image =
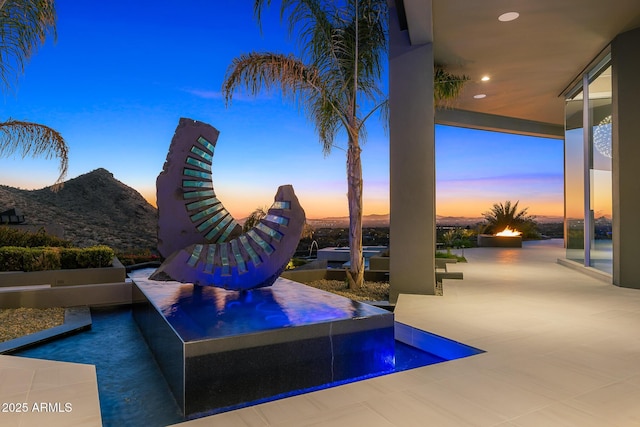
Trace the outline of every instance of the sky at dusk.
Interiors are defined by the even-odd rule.
[[[2,121],[10,118],[41,123],[60,131],[70,148],[68,179],[103,167],[155,204],[155,180],[162,167],[180,116],[209,123],[220,131],[213,164],[213,181],[218,197],[235,217],[242,218],[257,207],[270,205],[278,185],[292,184],[309,218],[347,215],[345,156],[346,137],[342,136],[329,156],[324,157],[312,124],[295,107],[283,100],[278,92],[266,93],[254,98],[238,93],[228,108],[221,97],[221,87],[227,67],[235,56],[252,51],[297,52],[279,21],[279,9],[272,7],[264,18],[262,34],[253,17],[251,0],[216,2],[208,0],[159,1],[137,0],[111,0],[106,2],[58,0],[57,43],[49,40],[32,58],[13,93],[4,94],[2,101]],[[496,202],[516,199],[533,214],[563,216],[563,141],[436,126],[437,215],[478,216]],[[367,138],[362,154],[364,177],[364,214],[389,213],[389,137],[375,116],[367,122]],[[41,188],[52,184],[58,176],[57,161],[14,158],[0,158],[0,184],[29,189]]]

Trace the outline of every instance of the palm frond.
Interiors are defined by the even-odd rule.
[[[469,77],[465,75],[460,76],[449,73],[442,65],[435,65],[434,70],[434,102],[437,106],[444,107],[449,107],[452,101],[459,96],[465,84],[469,79]]]
[[[322,55],[328,52],[322,48],[331,47],[332,22],[331,18],[332,14],[329,10],[323,8],[321,2],[314,0],[281,0],[280,15],[281,21],[287,21],[288,32],[291,37],[295,37],[304,52],[310,46],[320,49]],[[254,16],[261,26],[262,10],[271,5],[271,0],[255,0],[254,5]],[[300,29],[296,34],[296,28]]]
[[[361,126],[363,126],[367,119],[377,111],[379,111],[380,116],[384,130],[386,131],[388,130],[389,114],[389,103],[387,98],[370,110],[364,117],[361,121]]]
[[[332,93],[334,99],[339,99],[338,95],[351,95],[349,100],[340,102],[354,101],[354,95],[360,95],[377,105],[383,95],[379,89],[381,72],[386,58],[383,55],[387,48],[387,8],[385,0],[348,0],[347,2],[324,2],[316,0],[281,0],[280,5],[281,19],[287,22],[289,34],[297,39],[302,61],[314,67],[323,78],[328,92]],[[255,16],[260,22],[262,10],[271,5],[271,0],[255,0],[254,7]],[[355,11],[356,1],[359,9],[358,18],[358,63],[356,68]],[[358,93],[353,95],[354,70],[358,69]]]
[[[0,81],[4,91],[9,91],[12,85],[24,70],[26,62],[40,45],[44,43],[47,36],[52,35],[55,39],[56,33],[55,25],[56,19],[56,14],[54,6],[54,0],[4,0],[0,5]]]
[[[333,104],[325,97],[317,97],[315,100],[315,105],[312,106],[307,113],[308,118],[315,123],[316,131],[318,133],[319,141],[323,148],[323,153],[325,156],[329,155],[334,144],[335,137],[339,128],[342,124],[342,119],[343,115],[337,115]]]
[[[340,99],[335,99],[325,86],[326,80],[322,78],[315,68],[307,66],[293,56],[273,53],[258,53],[254,52],[235,58],[229,67],[223,85],[223,95],[227,105],[232,101],[233,93],[240,87],[246,88],[251,95],[257,95],[261,90],[280,89],[283,95],[296,103],[316,125],[323,151],[327,154],[333,144],[333,139],[340,124],[344,125],[345,112],[343,111]]]
[[[319,78],[317,70],[307,66],[298,59],[290,55],[274,53],[258,53],[254,52],[242,55],[234,59],[228,68],[223,85],[223,96],[228,105],[232,100],[234,91],[240,87],[246,88],[255,97],[263,88],[268,90],[278,87],[286,97],[294,97],[303,91],[314,92],[322,92],[322,82]]]
[[[0,122],[0,157],[4,157],[19,153],[23,158],[27,156],[34,157],[42,157],[49,159],[56,157],[60,160],[59,170],[60,174],[53,186],[54,191],[61,188],[68,169],[68,149],[63,137],[58,132],[51,128],[43,125],[10,119],[5,122]]]

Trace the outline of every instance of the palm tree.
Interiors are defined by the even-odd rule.
[[[0,0],[0,85],[5,93],[10,92],[19,75],[23,72],[27,61],[39,46],[44,43],[48,35],[56,35],[55,25],[56,19],[54,0]],[[52,188],[59,189],[67,173],[68,165],[68,148],[62,136],[56,131],[44,125],[9,118],[8,120],[0,123],[0,157],[9,156],[17,152],[21,153],[22,157],[29,156],[35,157],[40,156],[47,158],[58,157],[60,161],[59,171],[60,175]]]
[[[488,224],[487,231],[495,233],[503,230],[507,227],[520,231],[526,236],[531,233],[535,233],[535,216],[529,216],[527,207],[519,211],[518,210],[519,201],[512,205],[508,199],[505,203],[494,203],[490,210],[482,214]]]
[[[376,110],[386,111],[387,102],[380,88],[380,77],[387,45],[386,0],[348,0],[339,7],[338,2],[315,0],[281,0],[281,17],[288,19],[290,35],[297,28],[302,56],[298,58],[280,53],[249,53],[234,59],[228,69],[223,86],[225,101],[229,104],[236,89],[242,85],[254,96],[264,89],[279,88],[285,97],[292,98],[314,123],[325,155],[329,154],[334,146],[334,140],[340,130],[347,131],[347,178],[348,186],[350,265],[347,275],[351,289],[361,287],[364,280],[364,266],[362,246],[362,198],[363,186],[361,156],[361,143],[364,139],[364,123]],[[255,0],[254,11],[259,23],[263,8],[270,5],[271,0]],[[361,113],[362,106],[370,107],[365,114]]]

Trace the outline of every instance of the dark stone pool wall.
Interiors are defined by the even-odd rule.
[[[270,287],[241,292],[172,282],[157,282],[146,279],[144,273],[137,272],[133,279],[137,302],[134,306],[134,316],[186,417],[208,413],[289,392],[393,370],[394,366],[394,313],[284,279],[279,279]]]

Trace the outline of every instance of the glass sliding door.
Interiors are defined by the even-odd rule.
[[[581,91],[574,98],[567,101],[565,112],[565,169],[564,173],[565,179],[565,228],[564,233],[567,259],[581,263],[585,263],[585,247],[584,243],[585,235],[585,214],[584,149],[584,131],[583,126],[584,104]]]
[[[589,171],[590,187],[589,207],[590,221],[589,266],[612,274],[612,145],[612,104],[611,67],[609,66],[600,73],[589,85],[589,118],[591,130],[589,145],[592,158]]]
[[[582,84],[572,92],[572,96],[567,98],[565,112],[565,242],[566,258],[612,274],[612,196],[611,143],[612,95],[610,58],[606,57],[603,61],[583,76]]]

